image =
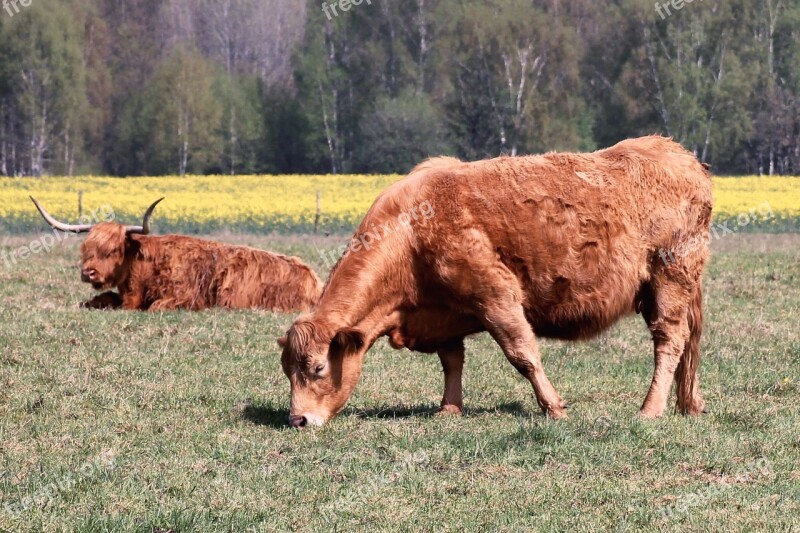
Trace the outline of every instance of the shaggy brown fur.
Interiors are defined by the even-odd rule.
[[[566,406],[544,373],[535,336],[575,340],[590,338],[630,313],[641,311],[654,338],[655,374],[640,413],[644,417],[662,416],[674,377],[677,381],[679,412],[692,415],[705,411],[697,378],[702,320],[701,276],[708,256],[707,241],[712,209],[712,183],[708,173],[692,154],[670,139],[654,136],[624,141],[613,147],[590,154],[552,153],[540,156],[504,157],[467,164],[447,157],[427,161],[382,194],[367,213],[354,239],[429,200],[436,214],[429,219],[418,218],[407,229],[389,233],[366,249],[348,252],[335,268],[314,311],[296,321],[282,341],[282,366],[291,383],[291,423],[296,426],[324,423],[342,409],[357,384],[365,351],[381,336],[388,336],[392,345],[440,355],[445,377],[442,412],[462,412],[461,374],[464,358],[464,336],[487,330],[501,347],[511,364],[531,382],[540,408],[552,418],[563,418]],[[663,260],[664,251],[681,250],[674,262]]]
[[[126,234],[125,227],[117,223],[101,223],[92,228],[82,246],[82,279],[98,290],[117,287],[120,293],[106,292],[81,305],[92,308],[122,308],[130,310],[201,310],[216,306],[227,308],[260,308],[286,312],[310,309],[317,300],[323,284],[313,271],[296,258],[240,246],[236,246],[178,235],[156,236]]]

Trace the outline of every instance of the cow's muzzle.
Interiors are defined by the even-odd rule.
[[[85,269],[81,271],[81,280],[86,283],[92,283],[97,281],[97,271],[94,269]]]
[[[300,415],[290,415],[288,421],[291,426],[295,428],[302,428],[307,426],[308,422],[307,417]]]

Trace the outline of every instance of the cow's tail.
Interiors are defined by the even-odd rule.
[[[705,404],[700,391],[698,372],[700,361],[700,343],[703,327],[703,299],[701,286],[698,284],[688,310],[689,337],[675,375],[676,379],[677,411],[682,414],[694,416],[705,412]]]

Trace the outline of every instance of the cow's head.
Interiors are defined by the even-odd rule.
[[[81,278],[83,282],[89,283],[97,290],[110,288],[118,285],[127,278],[129,263],[125,260],[134,244],[133,235],[147,235],[150,231],[149,221],[154,209],[164,198],[159,199],[151,205],[145,213],[142,226],[127,226],[114,222],[104,222],[97,224],[85,224],[73,225],[60,222],[51,216],[35,199],[30,197],[47,223],[57,230],[74,233],[88,233],[88,237],[81,246]]]
[[[340,412],[346,404],[360,378],[363,360],[367,347],[363,333],[351,328],[336,329],[327,327],[310,316],[299,317],[289,330],[286,336],[278,341],[283,350],[281,363],[284,372],[291,382],[291,399],[289,423],[298,428],[308,425],[320,426]]]

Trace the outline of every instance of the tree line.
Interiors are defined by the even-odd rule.
[[[720,173],[800,174],[800,0],[669,0],[653,5],[651,0],[377,0],[366,1],[268,0],[39,0],[0,12],[0,174],[7,176],[99,173],[112,175],[405,172],[427,156],[446,154],[471,160],[503,154],[525,154],[556,150],[593,150],[632,136],[656,133],[672,136]]]

